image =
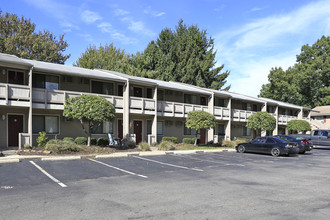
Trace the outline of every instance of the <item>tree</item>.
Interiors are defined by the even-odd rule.
[[[90,144],[91,134],[96,131],[96,129],[100,126],[102,122],[107,121],[113,121],[115,118],[115,109],[112,103],[108,101],[104,98],[92,95],[83,95],[67,99],[64,107],[63,116],[67,118],[78,119],[80,122],[84,131],[88,138],[88,147]],[[87,129],[85,126],[87,122]]]
[[[97,48],[94,46],[89,45],[89,46],[86,50],[76,62],[74,65],[77,66],[90,69],[102,69],[116,71],[121,72],[125,72],[129,71],[128,67],[130,60],[129,55],[126,55],[124,50],[122,50],[113,46],[113,42],[112,44],[103,46],[101,45]]]
[[[186,126],[187,128],[191,128],[196,130],[196,137],[194,145],[196,146],[197,142],[197,136],[200,129],[209,129],[215,127],[216,122],[215,117],[211,114],[207,112],[203,111],[199,110],[201,111],[193,111],[188,113],[188,116],[186,122]]]
[[[301,53],[297,57],[297,63],[284,72],[281,68],[272,68],[268,77],[269,83],[262,86],[262,88],[259,96],[264,97],[308,107],[313,108],[320,105],[329,105],[330,103],[330,37],[321,36],[323,37],[311,46],[307,45],[302,46]]]
[[[60,35],[58,40],[51,32],[44,30],[43,32],[39,31],[37,34],[35,31],[35,24],[31,23],[30,19],[27,19],[23,17],[20,18],[16,15],[7,13],[3,15],[0,9],[0,52],[15,55],[22,58],[55,63],[63,64],[71,56],[63,54],[68,45],[66,41],[64,41],[64,35]]]
[[[180,20],[175,32],[168,28],[163,29],[159,35],[158,40],[150,42],[142,55],[136,65],[137,72],[141,72],[145,71],[144,76],[166,81],[175,81],[218,90],[223,87],[229,74],[229,71],[221,72],[224,66],[215,67],[216,61],[215,62],[216,51],[214,51],[214,39],[208,38],[206,30],[200,30],[197,25],[187,26],[183,24],[183,20]],[[230,86],[223,89],[228,90]]]
[[[304,120],[292,120],[287,123],[287,129],[290,131],[302,132],[311,131],[311,127],[309,123],[310,122],[308,122]]]
[[[259,112],[252,114],[248,119],[246,126],[247,128],[253,129],[257,131],[261,130],[262,131],[272,131],[275,129],[276,125],[276,119],[270,114],[266,112]]]

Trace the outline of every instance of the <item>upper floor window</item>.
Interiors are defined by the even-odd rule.
[[[112,83],[108,83],[97,81],[92,81],[92,89],[91,87],[92,93],[102,94],[111,95],[115,94],[114,93],[114,85]]]
[[[184,94],[184,103],[195,104],[197,104],[197,97],[196,95]]]
[[[153,92],[151,88],[147,88],[147,98],[148,98],[152,99],[153,97]]]
[[[9,70],[8,73],[8,83],[11,84],[15,84],[24,85],[24,72],[15,71]]]
[[[215,106],[223,107],[227,107],[225,105],[225,100],[221,98],[216,98],[215,101]]]
[[[157,93],[157,100],[160,101],[164,101],[164,91],[162,90],[158,90]]]
[[[50,75],[38,74],[34,74],[32,79],[33,83],[32,83],[34,88],[41,88],[51,90],[58,90],[59,88],[59,78],[58,76]]]

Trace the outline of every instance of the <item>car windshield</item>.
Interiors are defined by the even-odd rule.
[[[278,138],[276,138],[274,137],[273,139],[278,142],[281,143],[286,143],[286,141],[282,139]]]

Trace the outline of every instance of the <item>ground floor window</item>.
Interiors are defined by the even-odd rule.
[[[184,125],[184,135],[196,135],[196,130],[191,128],[187,128],[185,123]]]
[[[164,128],[163,130],[164,126],[164,122],[162,121],[158,121],[157,124],[157,135],[163,135],[164,134],[164,130],[163,132]]]
[[[147,135],[152,134],[152,121],[151,120],[147,120]]]
[[[247,127],[243,126],[243,136],[251,136],[251,129]]]
[[[225,125],[223,124],[218,124],[218,133],[216,134],[223,136],[225,135]]]
[[[105,122],[101,122],[99,126],[96,129],[95,128],[93,133],[96,134],[105,134],[109,133],[113,134],[113,123],[109,121],[103,121]]]
[[[59,116],[38,115],[33,115],[32,120],[33,125],[32,127],[33,133],[36,133],[44,131],[48,134],[58,134],[59,132]]]

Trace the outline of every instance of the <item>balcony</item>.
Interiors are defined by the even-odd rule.
[[[281,115],[279,115],[278,122],[278,124],[282,125],[286,125],[289,121],[293,120],[297,120],[298,118],[297,116]]]
[[[232,112],[232,120],[235,121],[243,122],[247,122],[249,117],[256,112],[252,111],[244,110],[233,109]]]
[[[12,84],[6,84],[0,83],[0,105],[17,106],[27,107],[29,106],[30,96],[30,90],[29,86]]]
[[[217,120],[221,120],[224,119],[229,120],[229,110],[228,108],[220,107],[214,107],[214,115]]]
[[[153,99],[134,97],[130,97],[130,104],[129,102],[130,109],[130,113],[145,114],[155,114],[155,102]]]
[[[187,117],[187,114],[192,111],[196,111],[200,110],[208,112],[208,106],[197,105],[184,103],[171,102],[165,101],[158,101],[157,106],[158,116],[175,117]]]
[[[123,105],[123,97],[107,95],[90,93],[84,93],[67,91],[57,90],[50,90],[40,89],[34,88],[32,93],[33,101],[33,107],[35,108],[50,109],[54,109],[63,110],[64,108],[65,100],[72,97],[76,97],[82,95],[95,95],[104,98],[112,103],[116,109],[116,112],[121,113],[122,113]]]

